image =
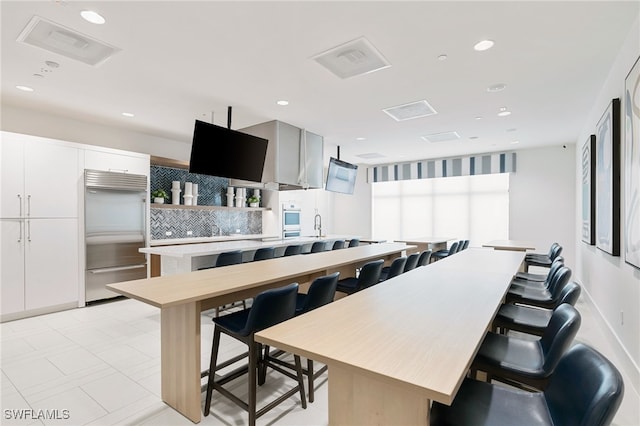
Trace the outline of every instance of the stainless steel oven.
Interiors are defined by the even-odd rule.
[[[299,206],[292,204],[286,203],[288,204],[283,204],[282,215],[282,232],[283,238],[292,238],[301,236],[301,210]]]
[[[117,296],[119,295],[104,288],[106,284],[143,278],[147,278],[147,264],[146,255],[137,251],[146,245],[146,222],[147,176],[121,173],[85,170],[85,254],[86,258],[85,279],[85,300],[88,302]]]

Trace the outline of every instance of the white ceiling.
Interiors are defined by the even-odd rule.
[[[275,118],[325,136],[325,154],[335,156],[336,146],[341,146],[341,158],[350,162],[378,164],[575,142],[613,61],[639,12],[639,2],[556,2],[482,2],[386,2],[154,1],[1,1],[2,104],[43,110],[190,143],[195,118],[226,125],[227,106],[232,106],[234,130]],[[101,66],[93,67],[15,40],[35,14],[122,49]],[[333,75],[311,58],[318,53],[363,36],[383,54],[392,67],[343,80]],[[381,109],[425,99],[439,114],[398,123]],[[462,137],[456,141],[428,143],[420,136],[454,130]],[[93,9],[107,18],[104,25],[89,24],[79,16],[80,10]],[[473,45],[482,39],[495,40],[495,47],[485,52],[474,52]],[[490,94],[485,88],[498,83],[506,84],[506,90]],[[60,67],[50,72],[42,72],[47,60],[58,62]],[[378,153],[385,157],[365,161],[356,155]],[[509,117],[497,117],[498,109],[504,106],[513,112]],[[16,84],[34,87],[32,94],[16,90]],[[281,98],[291,102],[286,108],[275,104]],[[122,117],[121,112],[135,113],[133,118]],[[449,57],[444,62],[437,59],[442,53]]]

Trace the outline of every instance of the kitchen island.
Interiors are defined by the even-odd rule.
[[[243,262],[251,261],[256,250],[263,247],[276,247],[276,257],[281,256],[286,246],[291,245],[303,245],[303,252],[308,252],[313,242],[324,241],[330,250],[332,243],[338,240],[349,240],[358,236],[336,235],[328,235],[321,237],[300,237],[284,239],[270,237],[257,239],[253,236],[246,235],[244,239],[220,239],[212,242],[200,243],[165,245],[159,245],[143,248],[138,251],[151,255],[152,271],[151,276],[170,275],[194,271],[214,264],[219,253],[238,250],[243,251]]]

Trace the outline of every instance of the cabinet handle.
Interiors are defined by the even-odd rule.
[[[128,171],[128,169],[115,169],[109,168],[109,170],[107,171],[118,172],[127,173]]]
[[[27,239],[30,243],[31,241],[31,232],[30,221],[28,220],[26,221],[27,229]]]
[[[18,242],[21,243],[23,238],[23,221],[20,221],[20,229]]]
[[[31,197],[30,193],[27,197],[27,216],[30,216],[31,205],[30,203]]]
[[[17,196],[19,200],[19,217],[22,217],[22,198],[21,194],[17,194]]]

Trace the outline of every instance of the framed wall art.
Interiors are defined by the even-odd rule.
[[[614,256],[620,256],[620,100],[617,98],[612,100],[596,125],[596,247]]]
[[[625,261],[640,269],[640,58],[638,58],[625,80],[624,107],[625,151],[624,150],[625,172],[624,178],[625,204],[624,214],[625,222],[624,238],[625,242]]]
[[[590,245],[595,245],[595,228],[594,224],[595,216],[595,166],[596,162],[595,155],[596,136],[591,134],[585,143],[582,150],[582,241]]]

